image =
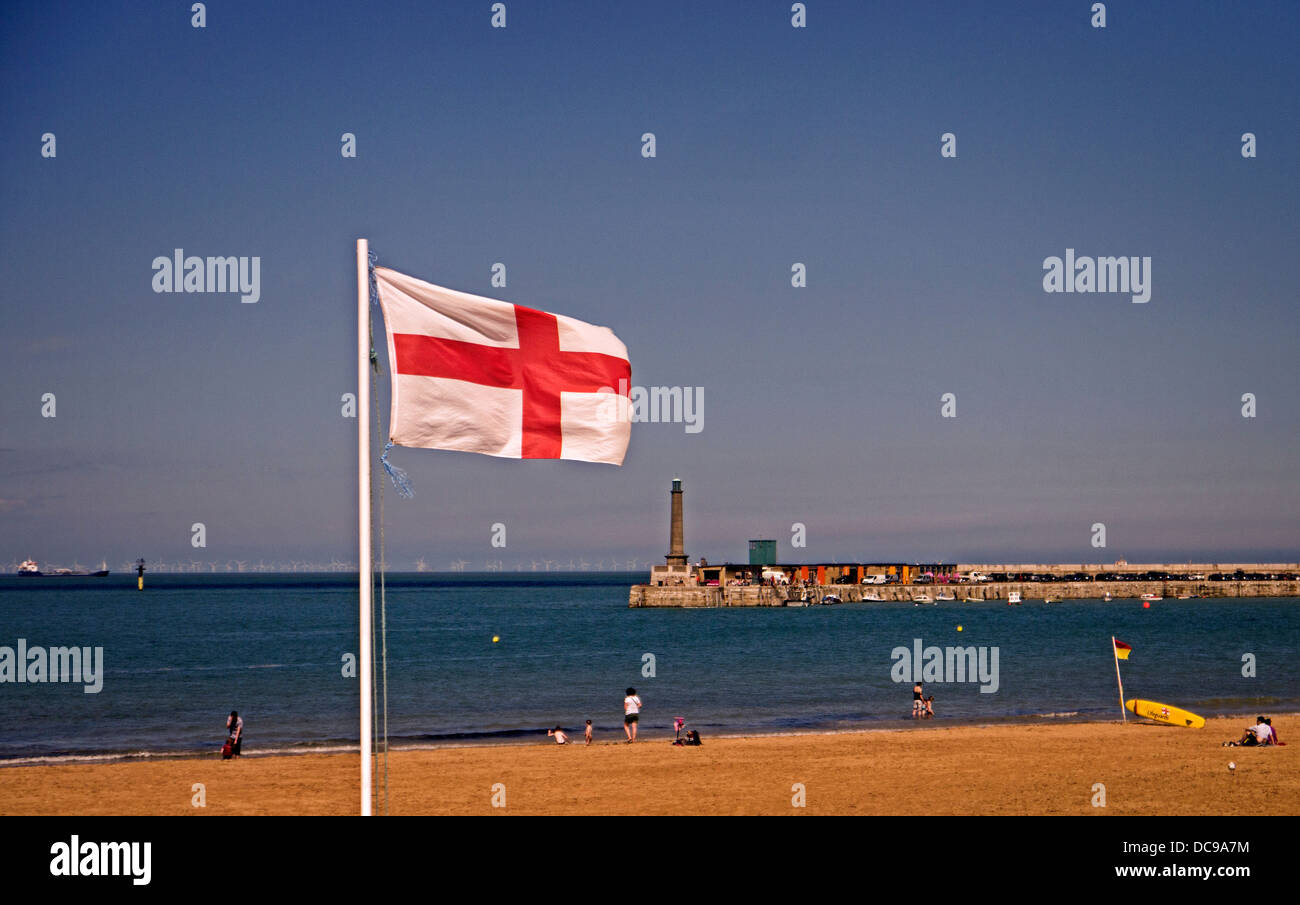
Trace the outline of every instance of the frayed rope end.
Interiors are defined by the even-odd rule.
[[[414,492],[407,474],[404,470],[393,465],[388,461],[389,453],[395,444],[389,440],[380,461],[384,469],[387,473],[399,495],[405,498],[410,499],[414,497]]]

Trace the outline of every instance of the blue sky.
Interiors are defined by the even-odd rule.
[[[387,502],[386,534],[393,563],[651,558],[666,551],[668,481],[685,480],[689,554],[742,559],[748,537],[777,537],[784,559],[1039,560],[1299,558],[1296,242],[1300,7],[1293,3],[1109,3],[1106,29],[1089,26],[1088,3],[808,3],[808,28],[792,29],[788,3],[508,3],[507,29],[490,28],[489,2],[465,3],[208,3],[207,28],[192,29],[187,4],[6,4],[0,14],[0,283],[8,328],[0,336],[0,560],[355,559],[355,423],[340,416],[339,395],[354,388],[354,238],[367,236],[383,264],[430,281],[608,325],[628,344],[635,384],[704,388],[704,430],[688,435],[680,424],[637,424],[623,468],[396,449],[418,496]],[[1041,262],[1069,247],[1081,254],[1151,256],[1154,291],[1145,306],[1117,294],[1045,294]],[[152,292],[151,260],[180,246],[189,254],[260,256],[262,298]],[[808,548],[790,549],[792,523],[807,525]],[[791,263],[807,264],[808,287],[790,287]],[[340,157],[341,133],[356,133],[358,157]],[[494,522],[507,525],[507,549],[488,545]],[[192,523],[207,526],[207,549],[190,548]],[[508,288],[492,289],[490,267],[506,263]],[[1089,546],[1093,523],[1107,525],[1107,549]],[[957,135],[957,158],[940,157],[942,133]],[[941,394],[956,394],[957,418],[940,417]],[[1257,395],[1258,417],[1242,418],[1242,393]],[[1257,135],[1258,157],[1243,159],[1240,136]],[[42,394],[56,394],[57,418],[41,418]],[[640,156],[645,131],[656,133],[657,158]],[[56,134],[57,158],[40,156],[43,133]]]

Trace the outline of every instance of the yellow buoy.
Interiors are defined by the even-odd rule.
[[[494,643],[498,643],[500,639],[499,636],[494,635],[492,639],[493,644]]]

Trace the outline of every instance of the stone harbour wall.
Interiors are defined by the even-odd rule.
[[[799,587],[741,586],[713,587],[637,585],[630,588],[629,607],[742,607],[799,605],[805,595],[815,604],[828,594],[836,595],[845,603],[862,602],[864,595],[874,594],[888,602],[911,602],[913,597],[924,593],[932,598],[941,593],[951,593],[957,601],[940,601],[940,605],[959,603],[965,598],[981,598],[988,602],[1004,602],[1011,591],[1020,591],[1024,602],[1041,601],[1046,597],[1057,599],[1101,599],[1108,591],[1116,600],[1138,598],[1147,593],[1159,595],[1168,600],[1184,595],[1206,597],[1300,597],[1300,581],[1244,581],[1142,581],[1037,583],[1022,582],[916,585],[828,585],[804,588]]]

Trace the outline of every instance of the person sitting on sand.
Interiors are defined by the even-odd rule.
[[[548,736],[554,736],[557,744],[562,745],[566,744],[568,740],[567,734],[563,731],[561,727],[557,725],[553,730],[548,730],[547,732]]]
[[[1285,744],[1280,741],[1276,730],[1271,723],[1271,718],[1266,717],[1265,722],[1269,727],[1271,739],[1271,744],[1279,746]]]
[[[241,757],[242,732],[244,725],[243,719],[239,717],[237,711],[232,710],[226,724],[229,734],[229,738],[232,745],[231,754],[233,758],[237,759]]]
[[[584,745],[588,746],[592,744],[593,738],[593,733],[592,720],[587,718],[585,727],[584,736],[585,740]]]
[[[642,706],[642,702],[634,688],[628,687],[624,703],[625,716],[623,721],[628,743],[634,742],[636,738],[639,719],[639,712]]]
[[[913,717],[918,718],[921,714],[924,708],[922,688],[922,683],[918,680],[913,687]]]
[[[1245,729],[1242,738],[1236,741],[1225,743],[1225,746],[1260,746],[1270,743],[1272,738],[1272,732],[1263,715],[1257,717],[1256,724]]]

